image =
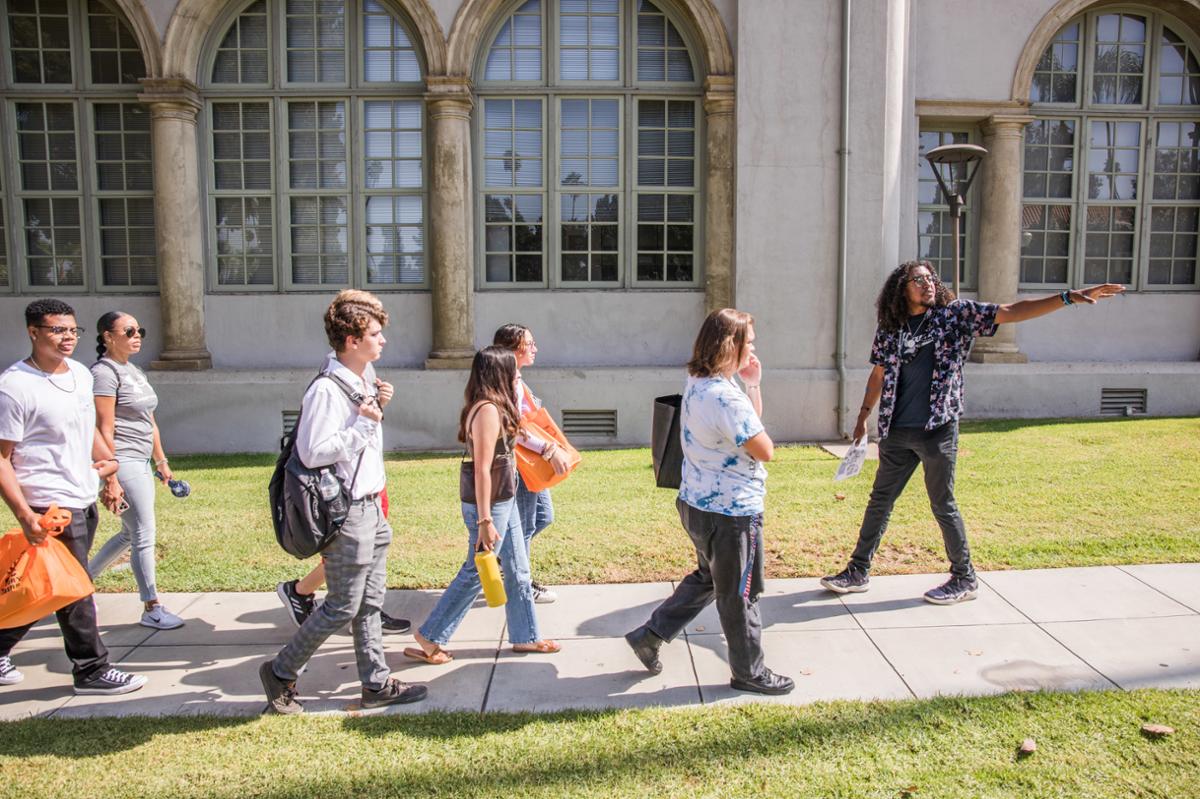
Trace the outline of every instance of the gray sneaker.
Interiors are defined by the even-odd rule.
[[[159,630],[169,630],[176,629],[184,625],[183,619],[169,611],[162,604],[155,604],[151,610],[144,611],[140,621],[140,625]]]
[[[972,577],[961,577],[955,576],[942,585],[924,593],[924,599],[930,603],[942,605],[950,605],[965,601],[975,600],[978,593],[978,581]]]
[[[364,686],[361,695],[361,708],[370,709],[396,704],[404,704],[417,702],[423,700],[427,694],[427,687],[423,685],[405,683],[393,677],[389,677],[387,681],[379,691],[370,690]]]
[[[840,594],[866,592],[869,588],[869,577],[866,571],[849,564],[847,568],[835,575],[825,577],[820,580],[820,584],[827,589]]]
[[[303,706],[296,698],[297,694],[294,681],[285,681],[276,676],[273,670],[272,661],[268,660],[261,665],[259,669],[260,679],[266,693],[268,705],[264,712],[285,715],[298,714],[303,712]]]

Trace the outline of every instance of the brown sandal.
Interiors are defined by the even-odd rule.
[[[545,639],[528,643],[516,644],[512,645],[512,651],[516,653],[536,653],[551,654],[559,652],[562,646],[553,640]]]
[[[403,655],[408,658],[426,663],[432,665],[445,665],[453,660],[454,654],[437,646],[432,652],[427,652],[423,649],[419,647],[408,647],[403,650]]]

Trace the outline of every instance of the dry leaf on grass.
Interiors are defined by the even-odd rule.
[[[1025,738],[1018,749],[1018,757],[1020,758],[1027,757],[1036,751],[1036,743],[1034,739],[1030,738]]]
[[[1175,732],[1174,728],[1165,725],[1153,723],[1148,723],[1141,726],[1141,731],[1148,736],[1157,738],[1171,735]]]
[[[840,493],[836,493],[834,496],[835,501],[841,501],[845,500],[846,496],[845,494]]]

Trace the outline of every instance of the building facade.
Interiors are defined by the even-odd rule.
[[[1200,413],[1200,63],[1200,0],[1124,4],[1043,0],[963,6],[944,0],[33,0],[1,0],[0,305],[9,320],[0,355],[12,362],[26,354],[20,309],[35,296],[59,296],[74,304],[85,327],[110,308],[127,309],[152,331],[142,351],[162,399],[158,419],[172,451],[269,451],[326,348],[319,317],[334,292],[349,285],[378,292],[392,316],[382,370],[396,383],[399,401],[387,421],[391,447],[451,448],[468,358],[505,321],[528,323],[538,339],[537,389],[584,445],[647,442],[651,398],[678,390],[695,331],[708,309],[734,304],[755,314],[772,432],[784,441],[834,437],[846,431],[866,377],[874,298],[885,274],[900,261],[927,256],[952,278],[952,232],[923,151],[943,143],[971,142],[990,151],[967,198],[961,242],[963,295],[999,302],[1112,279],[1131,287],[1128,294],[1097,309],[1065,310],[977,342],[968,378],[969,416],[1089,416],[1136,406],[1154,414]]]

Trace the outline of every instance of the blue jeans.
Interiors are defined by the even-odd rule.
[[[524,537],[528,545],[534,537],[553,523],[554,519],[554,513],[549,489],[545,489],[539,492],[531,492],[525,485],[522,479],[518,475],[516,500]]]
[[[505,608],[509,641],[514,644],[530,643],[540,640],[530,579],[528,552],[514,498],[491,505],[493,523],[500,534],[500,540],[496,547],[497,554],[504,565],[504,584],[507,597]],[[474,560],[478,531],[478,512],[475,504],[462,503],[462,514],[468,533],[468,546],[466,560],[419,630],[420,634],[428,640],[439,645],[447,644],[477,597],[481,584]]]
[[[155,550],[156,534],[155,505],[155,480],[149,460],[120,461],[117,476],[130,508],[121,515],[121,529],[101,547],[88,563],[88,570],[93,579],[104,571],[127,550],[131,550],[130,564],[143,602],[157,599]]]

